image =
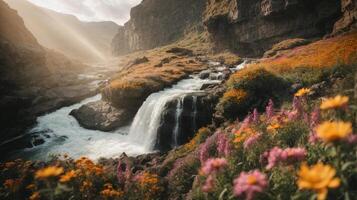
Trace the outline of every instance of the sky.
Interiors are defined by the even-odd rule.
[[[54,10],[62,13],[74,15],[81,20],[86,21],[111,21],[115,22],[120,25],[122,25],[129,20],[130,16],[130,8],[140,3],[142,0],[28,0],[31,2],[39,6]]]

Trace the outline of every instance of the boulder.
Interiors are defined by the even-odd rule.
[[[134,117],[135,113],[125,109],[118,109],[112,106],[110,103],[101,100],[99,101],[93,102],[86,104],[82,106],[78,109],[72,110],[70,114],[71,115],[76,118],[80,125],[85,128],[94,130],[107,131],[112,131],[120,127],[125,125],[130,122],[130,120]]]

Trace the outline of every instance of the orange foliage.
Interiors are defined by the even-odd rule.
[[[225,93],[224,94],[223,99],[226,100],[231,100],[239,103],[240,102],[244,100],[247,96],[247,92],[243,91],[245,90],[239,89],[231,89],[229,90]]]
[[[310,67],[314,68],[331,67],[338,64],[351,64],[357,62],[356,50],[357,52],[357,32],[349,34],[332,38],[322,40],[312,43],[308,45],[295,48],[280,56],[273,58],[264,59],[258,63],[248,65],[248,68],[257,67],[263,67],[269,71],[278,72],[282,72],[299,67]]]

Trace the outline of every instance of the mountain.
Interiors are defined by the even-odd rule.
[[[101,61],[106,59],[110,55],[110,45],[112,39],[118,30],[119,26],[113,22],[84,22],[71,15],[62,14],[51,10],[34,5],[26,0],[5,0],[10,6],[12,8],[18,11],[19,15],[24,19],[25,24],[28,29],[37,39],[40,44],[46,47],[60,52],[68,56],[76,58],[85,61]]]

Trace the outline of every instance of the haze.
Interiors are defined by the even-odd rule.
[[[86,21],[112,21],[120,25],[124,24],[125,22],[129,20],[130,12],[130,8],[140,3],[142,0],[50,0],[28,0],[37,5],[57,11],[62,13],[74,15],[81,20]]]

